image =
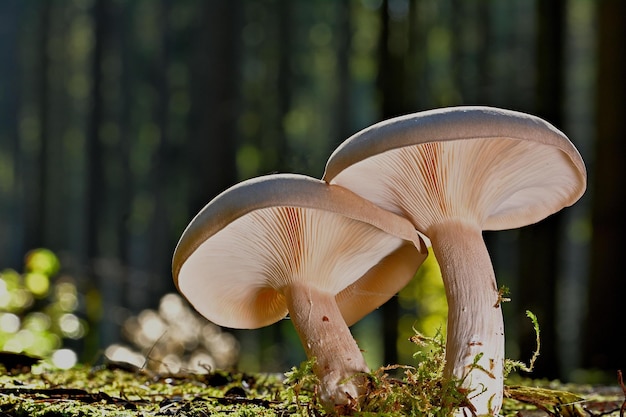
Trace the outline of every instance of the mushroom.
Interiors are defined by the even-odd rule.
[[[323,179],[329,183],[343,186],[385,209],[409,218],[418,231],[430,239],[433,251],[440,265],[449,306],[444,377],[461,379],[463,387],[472,390],[472,404],[478,414],[496,414],[501,408],[503,389],[504,327],[500,303],[501,299],[490,258],[481,231],[517,228],[537,222],[578,200],[586,189],[586,168],[578,152],[564,134],[545,121],[531,115],[489,107],[453,107],[406,115],[378,123],[355,134],[339,146],[329,158]]]
[[[384,210],[342,187],[331,186],[320,180],[297,174],[274,174],[241,182],[218,195],[200,211],[183,232],[173,255],[173,275],[176,286],[199,313],[218,325],[234,328],[258,328],[277,322],[288,314],[301,340],[308,358],[315,358],[314,371],[320,381],[320,400],[330,409],[339,404],[346,404],[365,392],[364,376],[358,373],[369,372],[364,358],[348,327],[382,304],[408,283],[427,255],[423,241],[407,219]]]

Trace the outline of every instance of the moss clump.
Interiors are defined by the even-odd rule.
[[[414,356],[416,364],[412,366],[397,365],[382,367],[366,375],[368,380],[367,395],[335,409],[335,414],[357,416],[450,416],[460,407],[472,407],[468,397],[473,394],[461,388],[461,381],[443,378],[443,371],[445,363],[445,342],[442,334],[438,331],[434,337],[427,337],[417,333],[410,339],[418,348]],[[314,389],[318,381],[312,373],[313,361],[308,361],[286,374],[285,383],[289,398],[300,407],[300,411],[315,409],[315,415],[322,415],[321,407],[315,402]]]
[[[364,416],[373,415],[404,416],[449,416],[459,407],[469,405],[468,394],[461,389],[459,381],[443,379],[443,374],[445,351],[443,336],[439,332],[433,337],[427,337],[417,333],[410,340],[417,345],[418,349],[414,356],[416,362],[416,366],[404,366],[398,365],[383,367],[373,372],[369,376],[370,386],[368,395],[361,403],[349,405],[347,411],[345,406],[341,412]]]

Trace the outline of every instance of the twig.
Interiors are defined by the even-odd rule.
[[[122,405],[126,408],[135,409],[136,407],[135,403],[121,398],[113,397],[103,392],[91,393],[81,389],[71,388],[0,388],[0,394],[6,394],[21,395],[33,397],[42,396],[48,399],[76,400],[86,403],[94,403],[103,401],[110,404]]]

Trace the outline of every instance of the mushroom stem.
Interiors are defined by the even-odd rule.
[[[317,358],[313,369],[320,382],[320,398],[325,407],[330,410],[334,409],[335,405],[345,404],[365,393],[365,377],[357,374],[369,371],[361,352],[342,316],[333,294],[304,284],[293,283],[284,289],[284,293],[292,322],[299,335],[308,358]]]
[[[504,326],[498,290],[492,264],[482,236],[481,227],[476,224],[466,223],[458,221],[447,221],[432,226],[428,231],[434,253],[440,265],[448,303],[448,320],[444,377],[461,379],[463,387],[470,390],[469,397],[478,415],[497,414],[501,408],[503,392]],[[478,355],[482,355],[477,361]]]

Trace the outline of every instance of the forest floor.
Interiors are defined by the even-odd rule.
[[[215,371],[204,374],[161,374],[114,364],[92,367],[79,366],[70,370],[53,370],[37,364],[31,368],[30,364],[17,361],[4,366],[9,369],[0,375],[0,417],[13,416],[69,417],[88,416],[110,417],[141,416],[309,416],[314,417],[328,415],[316,401],[309,367],[305,366],[282,375],[251,374],[220,371]],[[626,392],[623,385],[597,387],[518,379],[515,385],[506,384],[504,406],[500,415],[526,417],[551,416],[583,417],[598,416],[624,416],[626,405]],[[392,415],[447,415],[441,408],[432,408],[428,411],[415,410],[392,400],[369,410],[352,410],[351,415],[359,416]],[[391,398],[390,393],[406,382],[378,373],[376,378],[392,385],[391,391],[382,392],[382,385],[378,385],[379,394]]]

